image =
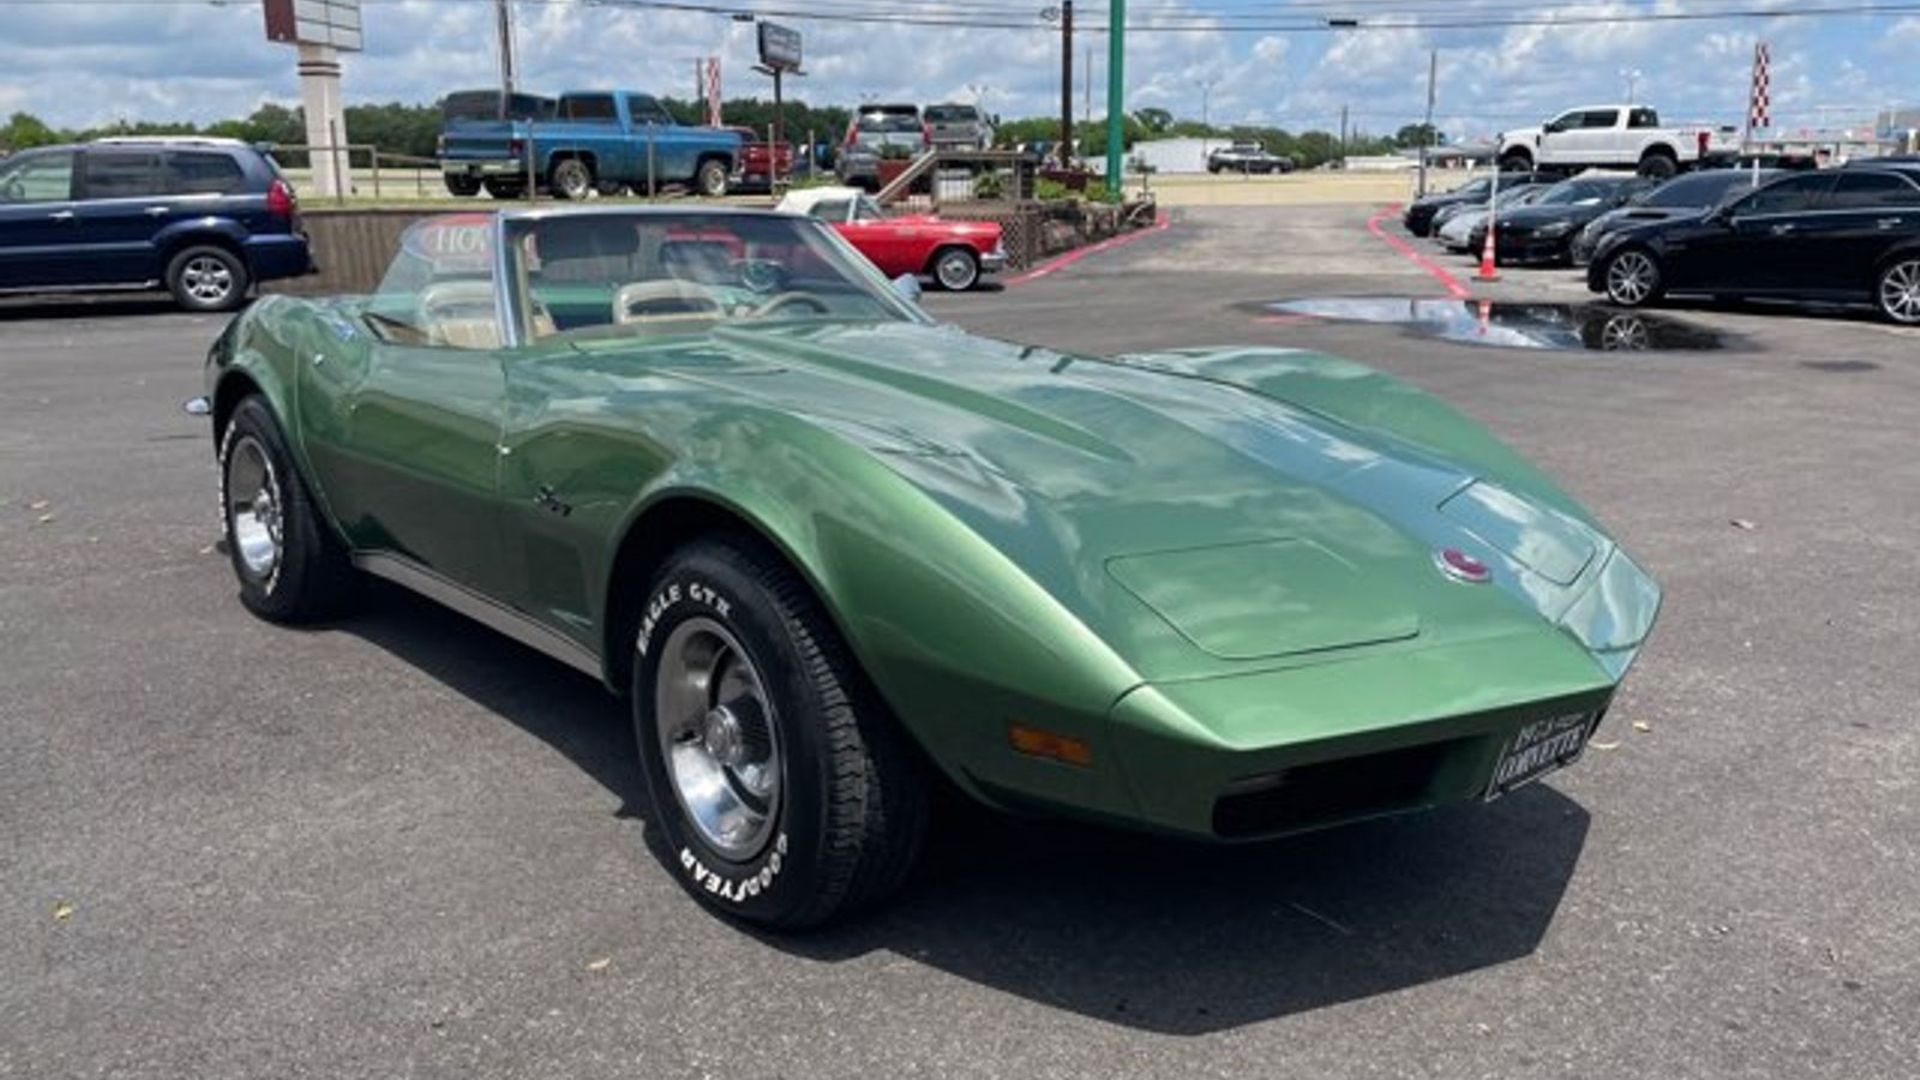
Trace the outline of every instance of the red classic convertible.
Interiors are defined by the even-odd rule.
[[[811,216],[833,224],[834,229],[889,277],[905,274],[927,275],[946,290],[963,291],[974,287],[982,273],[996,273],[1005,266],[1001,225],[992,222],[952,221],[924,215],[889,216],[870,195],[852,187],[821,187],[791,191],[779,205],[778,210]]]

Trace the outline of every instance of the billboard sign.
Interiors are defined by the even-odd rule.
[[[802,37],[797,30],[763,20],[757,23],[760,64],[769,69],[779,71],[798,71],[802,62]]]
[[[263,0],[267,39],[282,43],[326,45],[344,51],[362,51],[361,0]]]

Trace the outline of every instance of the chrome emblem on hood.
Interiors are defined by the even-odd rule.
[[[1446,548],[1435,553],[1435,561],[1440,570],[1448,576],[1457,580],[1470,583],[1487,583],[1490,579],[1490,570],[1481,560],[1458,549]]]

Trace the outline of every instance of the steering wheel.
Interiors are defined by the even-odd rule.
[[[830,307],[817,298],[804,292],[788,291],[774,295],[756,307],[749,313],[749,317],[757,318],[770,316],[788,307],[810,307],[814,313],[826,315],[831,313]]]
[[[24,201],[25,189],[19,179],[10,177],[0,189],[0,201],[13,202]]]

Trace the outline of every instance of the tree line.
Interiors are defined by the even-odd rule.
[[[15,113],[0,130],[0,151],[112,136],[198,134],[290,146],[307,142],[302,110],[268,102],[243,119],[222,120],[202,126],[187,122],[118,122],[98,127],[75,129],[56,128],[25,112]],[[1149,138],[1198,137],[1257,142],[1270,152],[1291,157],[1302,168],[1312,168],[1342,155],[1339,135],[1317,129],[1296,133],[1277,127],[1250,125],[1212,125],[1177,118],[1164,109],[1148,108],[1127,116],[1123,130],[1126,148]],[[441,128],[440,101],[429,104],[391,103],[351,105],[346,108],[347,138],[352,144],[371,144],[387,154],[433,158]],[[810,135],[823,142],[838,143],[853,116],[853,109],[840,106],[815,107],[803,101],[786,101],[781,108],[785,139],[802,143]],[[1344,151],[1348,155],[1380,154],[1445,141],[1445,136],[1424,125],[1408,124],[1390,138],[1349,134]],[[997,128],[996,141],[1005,147],[1056,141],[1060,132],[1058,117],[1011,119]],[[775,119],[772,101],[748,96],[724,101],[722,111],[726,124],[751,127],[764,138]],[[1102,118],[1074,124],[1074,140],[1083,153],[1098,156],[1105,146],[1106,121]],[[704,102],[663,96],[660,101],[679,122],[693,124],[705,122]]]

